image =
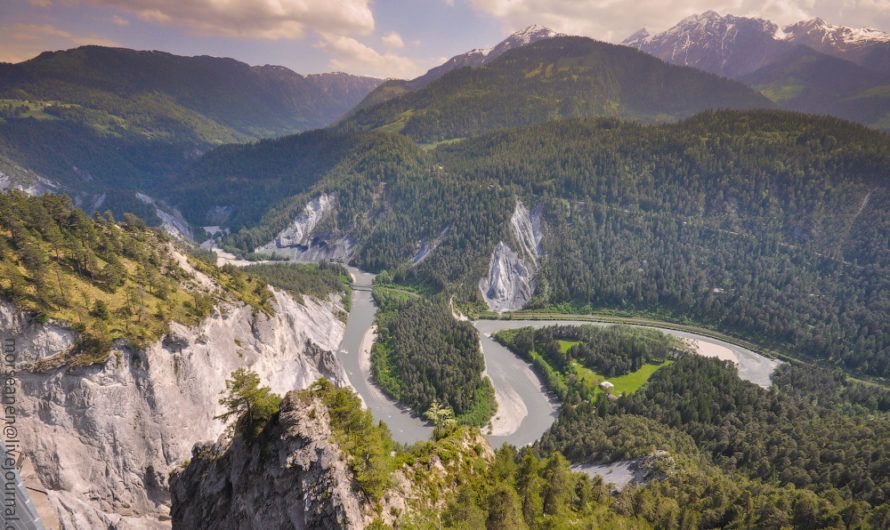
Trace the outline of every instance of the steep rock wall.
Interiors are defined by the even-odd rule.
[[[272,253],[288,257],[295,261],[312,261],[329,260],[346,262],[351,258],[356,246],[355,241],[348,236],[333,238],[323,234],[316,234],[315,229],[321,220],[335,208],[336,202],[336,196],[332,194],[321,194],[310,201],[304,208],[301,214],[296,217],[291,224],[279,233],[274,240],[254,250],[258,253]]]
[[[24,452],[31,460],[65,528],[169,528],[169,502],[168,473],[189,458],[194,443],[218,438],[225,426],[213,417],[222,411],[217,401],[231,371],[243,366],[251,368],[277,393],[302,388],[323,375],[342,385],[348,380],[332,352],[343,338],[344,324],[334,316],[343,309],[336,300],[316,301],[306,298],[303,306],[284,293],[274,292],[274,316],[254,315],[251,307],[225,306],[194,329],[171,323],[171,334],[142,351],[119,346],[104,364],[37,372],[34,363],[72,347],[77,335],[60,324],[36,322],[5,303],[0,304],[0,327],[7,338],[15,339],[17,353],[19,434]]]
[[[513,233],[520,245],[526,257],[536,266],[541,252],[541,241],[543,237],[541,229],[541,210],[540,206],[531,214],[522,202],[518,201],[511,219],[511,226]]]
[[[531,297],[535,289],[534,274],[534,269],[505,243],[501,240],[496,247],[491,257],[488,275],[480,280],[479,286],[483,296],[490,310],[500,312],[521,309]]]
[[[175,474],[171,481],[174,528],[200,529],[205,528],[240,530],[282,528],[363,528],[362,498],[352,489],[352,475],[332,438],[327,407],[316,397],[300,396],[292,392],[283,400],[277,424],[268,429],[260,442],[248,446],[240,436],[231,442],[223,438],[215,444],[196,445],[189,466]]]
[[[541,256],[541,244],[542,236],[540,206],[531,214],[521,201],[517,201],[510,223],[512,235],[518,243],[519,252],[513,250],[507,243],[500,241],[492,253],[487,276],[481,279],[479,285],[483,298],[490,310],[500,312],[521,309],[531,299],[536,287],[534,278]]]

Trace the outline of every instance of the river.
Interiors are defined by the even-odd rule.
[[[558,404],[545,390],[531,365],[491,339],[491,334],[500,330],[531,326],[537,328],[559,324],[568,325],[605,325],[609,324],[570,320],[560,321],[481,320],[472,322],[479,332],[487,372],[503,404],[502,409],[497,412],[493,424],[501,424],[501,429],[488,436],[494,448],[509,443],[519,447],[531,444],[550,428],[558,413]],[[369,347],[376,307],[369,291],[360,289],[369,288],[375,275],[349,267],[355,280],[351,310],[348,317],[344,338],[337,354],[346,371],[353,386],[376,419],[384,421],[389,427],[395,440],[404,443],[427,440],[433,429],[408,409],[397,404],[386,396],[371,382],[368,363],[361,360],[362,343]],[[665,333],[698,342],[703,351],[714,347],[724,352],[737,362],[740,377],[764,387],[770,386],[770,377],[778,362],[741,347],[712,338],[681,331],[656,328]],[[507,422],[499,421],[498,414],[510,414]]]

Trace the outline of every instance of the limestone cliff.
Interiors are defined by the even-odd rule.
[[[316,227],[336,207],[336,194],[321,194],[310,201],[298,216],[270,242],[255,249],[256,253],[268,253],[286,256],[295,261],[318,261],[323,260],[347,262],[352,257],[356,244],[350,236],[332,237],[328,234],[316,234]]]
[[[362,496],[352,488],[352,475],[333,438],[326,405],[317,397],[290,392],[283,401],[280,414],[254,444],[247,444],[240,436],[231,441],[223,437],[215,444],[200,444],[195,446],[189,465],[171,477],[173,527],[185,529],[245,529],[363,528]]]
[[[389,456],[400,463],[389,475],[386,488],[376,500],[371,501],[355,479],[349,463],[357,456],[348,454],[333,440],[343,440],[342,424],[334,434],[327,402],[315,392],[290,392],[282,402],[280,413],[252,445],[238,437],[231,441],[222,436],[216,444],[200,444],[195,447],[189,464],[171,476],[173,527],[185,529],[219,528],[224,529],[243,529],[364,528],[379,522],[397,528],[434,528],[449,498],[453,498],[455,485],[469,474],[475,474],[491,465],[495,456],[486,438],[476,429],[461,429],[432,444],[420,445],[397,457],[394,452]],[[340,416],[349,405],[338,398],[336,402]],[[354,439],[345,444],[356,444]]]
[[[336,299],[317,301],[306,297],[304,306],[282,292],[274,292],[274,315],[255,314],[249,306],[223,305],[200,325],[190,329],[173,322],[170,334],[141,351],[119,343],[104,363],[70,368],[60,367],[40,372],[37,362],[69,349],[76,341],[76,333],[60,323],[40,322],[5,303],[0,303],[0,330],[15,342],[17,355],[19,434],[25,454],[33,461],[37,473],[65,528],[169,528],[169,505],[168,472],[187,459],[195,442],[217,439],[225,426],[213,417],[221,412],[218,400],[226,379],[234,369],[245,366],[260,374],[263,384],[282,394],[290,390],[302,388],[322,375],[342,385],[347,380],[342,368],[332,353],[343,337],[344,325],[336,316],[343,308]]]
[[[519,251],[514,251],[505,241],[500,241],[492,253],[487,276],[480,280],[479,287],[483,297],[490,310],[501,312],[521,309],[531,298],[536,288],[535,277],[541,256],[541,244],[542,236],[540,207],[531,214],[521,201],[517,201],[516,207],[510,221],[511,232]]]

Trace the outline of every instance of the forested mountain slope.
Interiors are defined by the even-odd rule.
[[[770,101],[740,84],[692,69],[668,65],[652,57],[623,46],[616,46],[579,37],[555,37],[509,51],[485,66],[452,71],[422,89],[358,111],[336,126],[343,131],[380,129],[404,134],[421,143],[464,137],[499,128],[533,124],[564,117],[612,116],[647,121],[671,121],[706,109],[727,108],[772,108]]]
[[[486,134],[425,153],[402,136],[377,133],[369,137],[359,157],[268,212],[258,226],[234,234],[225,241],[245,253],[273,239],[313,197],[322,192],[337,196],[336,204],[315,231],[351,235],[357,244],[353,263],[374,271],[386,269],[398,280],[456,292],[464,301],[481,302],[478,285],[500,240],[513,249],[522,248],[509,224],[518,199],[542,215],[541,261],[537,270],[538,287],[528,307],[585,311],[608,308],[707,325],[804,357],[837,364],[867,375],[890,376],[890,303],[888,230],[886,169],[890,164],[888,136],[841,120],[769,111],[707,112],[672,125],[643,125],[607,119],[558,121],[532,127]],[[418,262],[417,257],[425,246],[434,247]]]
[[[162,231],[147,228],[141,219],[128,215],[125,222],[117,223],[111,215],[89,218],[80,210],[73,208],[68,197],[49,194],[34,198],[16,191],[0,194],[0,298],[11,302],[21,310],[34,312],[43,323],[50,318],[72,326],[79,334],[77,343],[71,351],[60,352],[45,364],[87,364],[104,360],[115,340],[122,340],[134,346],[143,348],[166,334],[171,321],[186,325],[196,325],[209,315],[220,302],[248,303],[257,311],[271,312],[271,294],[263,281],[254,281],[230,266],[224,272],[198,260],[189,261]],[[216,283],[211,285],[208,275],[213,276]]]
[[[183,57],[167,53],[89,46],[65,51],[48,52],[18,64],[0,64],[0,171],[11,179],[2,186],[17,185],[68,192],[89,209],[96,201],[118,212],[137,202],[133,192],[140,191],[160,199],[169,199],[168,186],[187,163],[215,145],[286,134],[321,127],[336,120],[378,84],[380,80],[340,74],[302,76],[277,65],[253,67],[231,59],[208,57]]]
[[[367,206],[381,180],[391,179],[396,175],[427,175],[430,157],[406,137],[389,133],[337,134],[327,130],[317,130],[297,135],[248,144],[223,146],[208,153],[189,166],[171,187],[175,196],[180,198],[177,204],[191,221],[200,224],[222,224],[234,231],[244,228],[237,237],[239,247],[248,251],[271,240],[278,231],[288,224],[304,205],[303,193],[326,186],[339,192],[339,202],[358,212]],[[340,221],[347,228],[355,228],[355,219],[341,216]],[[286,200],[297,195],[300,200]]]
[[[738,79],[765,95],[785,109],[818,114],[828,114],[860,122],[887,131],[890,127],[890,73],[876,71],[845,60],[820,53],[806,47],[799,46],[785,54],[772,63]]]
[[[393,79],[385,81],[364,98],[352,112],[370,107],[404,93],[421,89],[449,72],[461,68],[471,68],[480,67],[493,61],[508,51],[523,46],[545,39],[562,36],[549,28],[533,25],[522,30],[515,32],[493,47],[484,49],[475,49],[452,57],[440,65],[429,70],[424,74],[411,80]]]

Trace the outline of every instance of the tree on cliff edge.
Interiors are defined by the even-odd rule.
[[[214,418],[226,422],[235,417],[235,422],[228,427],[233,435],[241,434],[246,440],[254,440],[268,421],[280,408],[281,397],[271,392],[271,387],[260,387],[260,379],[258,374],[245,368],[241,368],[231,373],[231,378],[226,381],[226,390],[220,393],[225,395],[219,401],[227,410]]]

